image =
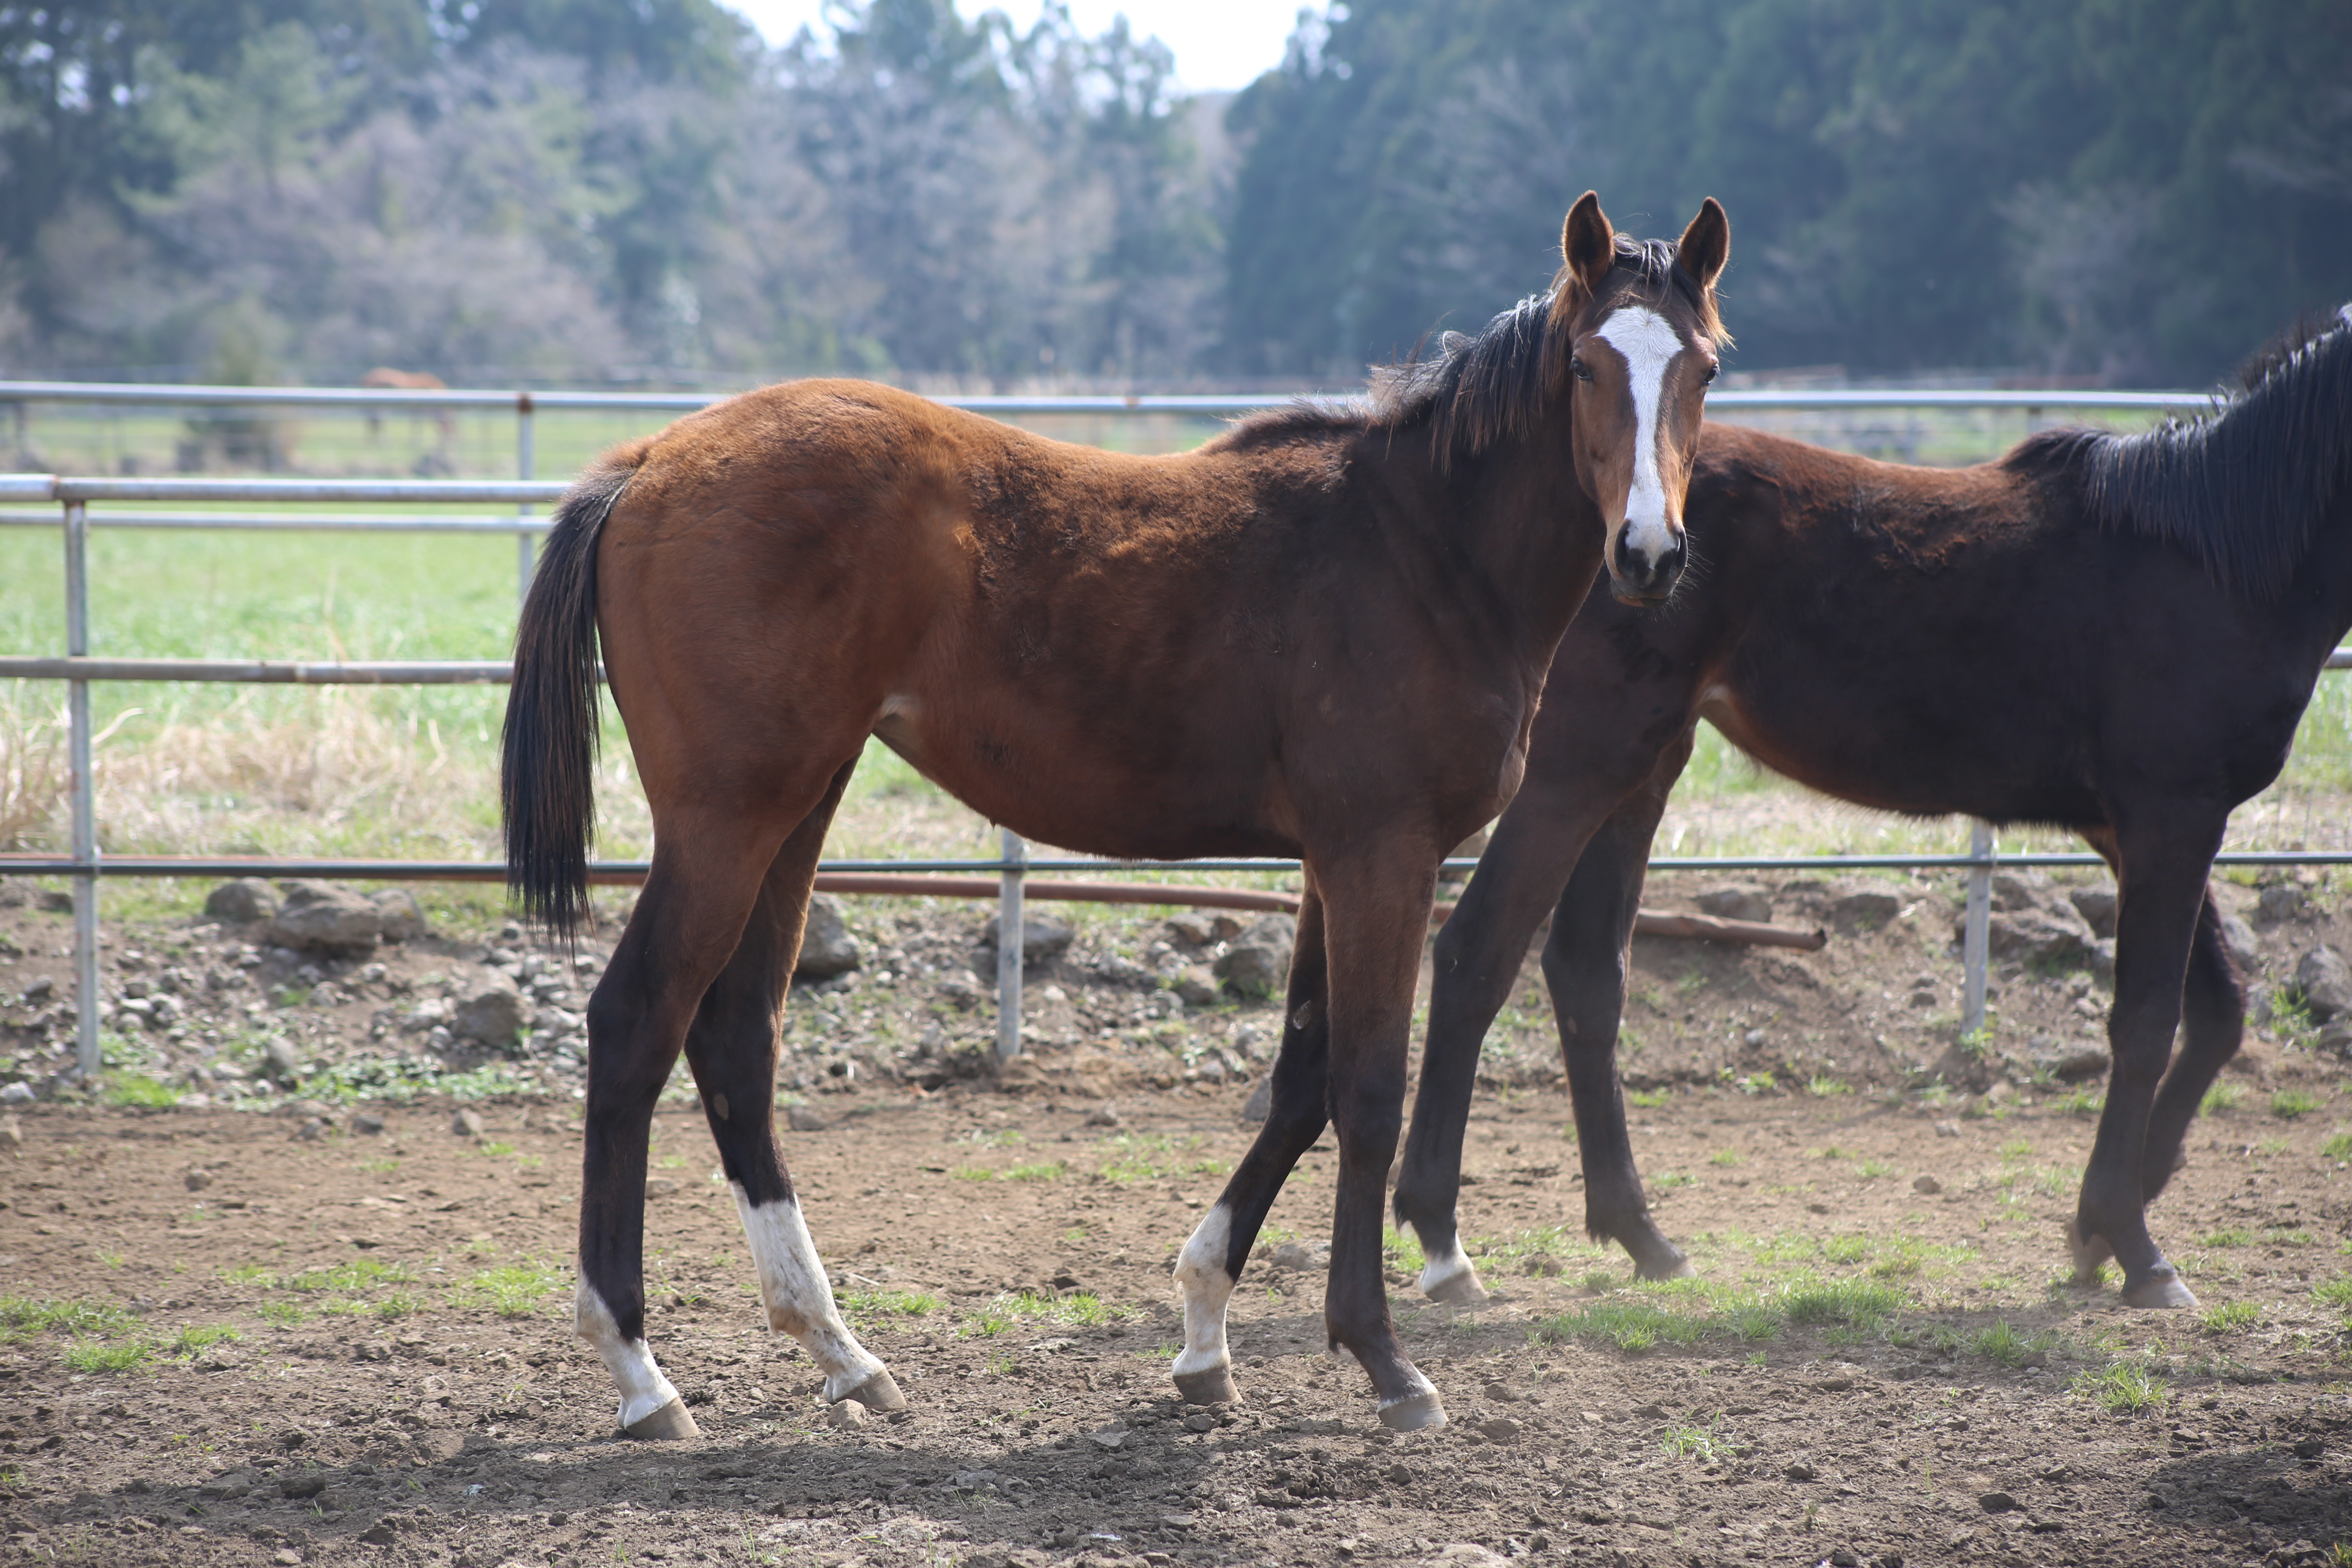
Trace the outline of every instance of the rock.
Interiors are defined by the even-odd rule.
[[[1187,1007],[1201,1007],[1214,1005],[1222,996],[1216,973],[1208,966],[1195,964],[1185,967],[1177,976],[1172,988],[1178,997]]]
[[[1110,1424],[1087,1434],[1088,1441],[1104,1450],[1116,1450],[1123,1447],[1129,1436],[1129,1430],[1122,1422],[1115,1421]]]
[[[379,910],[381,940],[387,942],[402,942],[420,938],[427,933],[427,926],[422,908],[412,891],[396,888],[378,890],[370,899]]]
[[[1941,1184],[1935,1176],[1924,1173],[1915,1177],[1912,1186],[1914,1192],[1925,1195],[1935,1195],[1942,1191]]]
[[[1115,1104],[1107,1103],[1088,1109],[1083,1124],[1091,1127],[1117,1128],[1124,1124],[1123,1116]]]
[[[238,879],[217,885],[207,897],[203,911],[209,919],[242,924],[275,918],[283,903],[277,890],[267,881],[257,879]]]
[[[55,993],[55,983],[52,977],[43,976],[35,979],[26,985],[21,994],[21,1000],[26,1006],[47,1001]]]
[[[1279,994],[1286,984],[1290,961],[1290,949],[1238,942],[1216,960],[1213,972],[1222,981],[1226,993],[1251,999],[1265,999]]]
[[[427,998],[401,1016],[397,1026],[403,1034],[424,1032],[449,1023],[456,1011],[445,998]]]
[[[1515,1442],[1524,1429],[1518,1421],[1507,1417],[1498,1417],[1480,1423],[1477,1430],[1490,1441],[1497,1443]]]
[[[2062,903],[2051,907],[1994,912],[1989,925],[1989,950],[1994,960],[2016,962],[2031,967],[2078,966],[2087,961],[2095,935],[2073,905]],[[1955,941],[1965,941],[1965,915],[1955,920]]]
[[[289,884],[284,902],[268,925],[267,940],[286,948],[317,953],[356,953],[372,950],[381,938],[383,912],[373,901],[352,890],[329,883],[306,881]]]
[[[834,1405],[828,1413],[828,1424],[837,1428],[856,1428],[866,1425],[867,1417],[866,1408],[860,1401],[848,1399]]]
[[[2275,924],[2301,918],[2307,912],[2308,900],[2305,889],[2297,885],[2288,883],[2272,885],[2262,889],[2256,900],[2256,919],[2267,924]]]
[[[2294,976],[2295,986],[2313,1019],[2323,1022],[2352,1008],[2352,973],[2341,956],[2326,945],[2313,949],[2299,959]]]
[[[2234,914],[2221,911],[2218,921],[2221,937],[2224,949],[2242,976],[2251,976],[2259,972],[2262,953],[2261,940],[2251,925]],[[2111,931],[2103,934],[2113,935]]]
[[[1215,1417],[1207,1412],[1200,1411],[1187,1415],[1184,1424],[1186,1430],[1197,1433],[1205,1433],[1213,1429],[1216,1425]]]
[[[450,1131],[454,1135],[466,1138],[479,1139],[484,1135],[485,1125],[479,1113],[471,1108],[460,1108],[452,1117]]]
[[[793,1131],[811,1132],[826,1131],[830,1124],[827,1120],[805,1103],[795,1102],[786,1107],[786,1121],[789,1129]]]
[[[2101,938],[2094,941],[2087,953],[2086,968],[2101,984],[2113,985],[2116,974],[2116,943],[2114,938]]]
[[[858,969],[864,961],[861,945],[847,929],[839,902],[829,894],[811,897],[801,949],[794,973],[797,979],[820,980],[831,978]]]
[[[2038,1036],[2030,1048],[2028,1061],[2031,1068],[2065,1081],[2077,1081],[2105,1075],[2110,1067],[2110,1052],[2103,1042],[2085,1040],[2058,1040]]]
[[[1246,1124],[1263,1124],[1270,1114],[1272,1092],[1272,1075],[1270,1071],[1261,1076],[1244,1102],[1240,1113],[1240,1120]]]
[[[1992,1490],[1979,1495],[1978,1501],[1980,1508],[1988,1513],[2003,1513],[2015,1510],[2019,1505],[2014,1497],[2005,1491]]]
[[[1318,1267],[1317,1257],[1307,1246],[1296,1241],[1285,1241],[1274,1249],[1269,1261],[1276,1268],[1295,1270],[1310,1270]]]
[[[190,1193],[205,1191],[214,1182],[210,1173],[201,1169],[191,1169],[184,1174],[184,1184]]]
[[[13,1082],[0,1088],[0,1104],[20,1104],[31,1102],[37,1098],[36,1091],[27,1084],[21,1082]]]
[[[1701,892],[1695,900],[1700,911],[1716,918],[1768,924],[1773,917],[1769,893],[1761,886],[1753,884],[1732,884]]]
[[[2038,871],[1994,871],[1989,879],[1991,908],[1998,911],[2013,912],[2044,908],[2049,901],[2049,887],[2047,876]]]
[[[291,1045],[282,1038],[272,1038],[265,1045],[260,1068],[264,1076],[282,1085],[290,1086],[301,1078],[301,1064]]]
[[[1022,953],[1024,965],[1033,965],[1047,962],[1058,956],[1069,947],[1074,935],[1073,929],[1066,922],[1049,916],[1033,915],[1024,912],[1022,937]],[[983,947],[993,952],[998,946],[1000,916],[988,921],[982,931],[981,941]]]
[[[1833,900],[1829,907],[1828,917],[1832,929],[1844,936],[1882,930],[1898,917],[1902,902],[1894,892],[1874,889],[1864,889],[1847,893]]]
[[[352,1130],[356,1133],[363,1135],[382,1135],[387,1128],[384,1117],[374,1113],[362,1112],[353,1116],[351,1122]]]
[[[2068,900],[2096,936],[2110,939],[2115,936],[2118,892],[2111,883],[2099,886],[2076,888],[2070,890]]]
[[[1784,1479],[1795,1482],[1805,1482],[1816,1479],[1817,1472],[1814,1467],[1803,1461],[1797,1461],[1786,1465],[1783,1469]]]
[[[328,1123],[319,1117],[306,1119],[297,1131],[296,1138],[304,1141],[320,1141],[325,1137],[329,1130]]]
[[[1207,917],[1194,913],[1186,913],[1172,918],[1167,921],[1163,929],[1168,940],[1176,946],[1196,948],[1207,946],[1217,940],[1213,924]]]
[[[1932,1125],[1936,1136],[1958,1138],[1960,1134],[1960,1127],[1956,1120],[1938,1120]]]
[[[497,1049],[511,1048],[527,1025],[526,1005],[519,991],[509,984],[493,984],[467,999],[457,1008],[449,1026],[455,1037]]]
[[[304,1500],[317,1497],[325,1490],[329,1479],[323,1472],[286,1476],[279,1480],[280,1494],[287,1499]]]

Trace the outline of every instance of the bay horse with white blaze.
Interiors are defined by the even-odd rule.
[[[1187,1335],[1173,1374],[1188,1399],[1232,1398],[1223,1310],[1282,1179],[1330,1121],[1340,1150],[1326,1326],[1368,1371],[1390,1426],[1440,1423],[1444,1406],[1394,1336],[1380,1275],[1382,1196],[1401,1124],[1412,1000],[1439,858],[1512,795],[1551,653],[1602,562],[1628,598],[1662,598],[1681,567],[1681,500],[1719,331],[1711,289],[1727,254],[1728,224],[1710,199],[1676,245],[1618,237],[1589,192],[1569,214],[1554,287],[1376,384],[1368,405],[1299,407],[1248,422],[1190,455],[1147,458],[1060,444],[877,384],[794,383],[735,398],[610,454],[564,500],[522,617],[505,731],[502,787],[510,880],[529,912],[567,933],[584,917],[598,645],[652,811],[651,873],[592,1002],[577,1321],[621,1387],[621,1426],[637,1436],[690,1436],[695,1426],[644,1340],[641,1212],[652,1108],[683,1048],[750,1239],[771,1324],[797,1337],[824,1371],[827,1398],[899,1406],[892,1377],[843,1324],[773,1137],[772,1103],[781,1013],[824,831],[869,734],[960,799],[1034,839],[1111,857],[1300,856],[1307,869],[1272,1118],[1179,1260]]]
[[[1443,1300],[1484,1297],[1454,1229],[1462,1142],[1477,1054],[1545,913],[1558,906],[1542,961],[1559,1023],[1586,1179],[1588,1230],[1624,1245],[1647,1279],[1689,1273],[1685,1258],[1651,1220],[1632,1156],[1614,1062],[1630,936],[1654,832],[1702,716],[1759,763],[1827,795],[1882,810],[2059,826],[2080,833],[2119,879],[2111,1080],[2068,1239],[2080,1282],[2119,1260],[2126,1304],[2160,1309],[2197,1303],[2148,1232],[2145,1208],[2167,1185],[2204,1093],[2242,1040],[2243,1001],[2207,882],[2231,810],[2276,778],[2327,655],[2352,626],[2352,307],[2324,330],[2298,331],[2247,369],[2241,392],[2208,416],[2126,437],[2077,429],[2034,435],[1996,462],[1956,470],[1886,465],[1722,424],[1706,428],[1687,497],[1690,566],[1664,608],[1628,607],[1596,591],[1559,647],[1533,736],[1526,777],[1438,944],[1424,1067],[1394,1204],[1433,1261],[1423,1288]]]

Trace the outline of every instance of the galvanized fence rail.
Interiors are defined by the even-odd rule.
[[[73,879],[79,1068],[86,1079],[99,1074],[98,881],[104,876],[182,877],[270,873],[380,880],[502,880],[497,863],[345,859],[102,856],[97,847],[89,689],[94,680],[306,684],[497,684],[510,679],[510,666],[499,661],[299,661],[97,658],[89,653],[89,532],[94,528],[514,534],[518,539],[518,590],[529,587],[535,540],[550,524],[530,508],[557,500],[567,487],[533,477],[538,410],[683,413],[708,406],[729,395],[229,387],[0,381],[0,405],[57,403],[131,407],[511,408],[516,419],[517,479],[511,481],[89,478],[0,473],[0,526],[59,526],[64,536],[68,645],[63,657],[0,657],[0,678],[60,680],[67,684],[71,824],[68,857],[0,856],[0,871]],[[1006,829],[999,859],[823,861],[820,872],[976,872],[999,878],[997,1054],[1010,1058],[1021,1049],[1023,888],[1029,874],[1055,871],[1294,871],[1298,861],[1258,858],[1166,862],[1030,858],[1020,837]],[[1999,856],[1989,826],[1975,823],[1968,854],[1652,858],[1653,870],[1969,869],[1970,877],[1964,926],[1964,1031],[1981,1028],[1986,1006],[1990,878],[1996,866],[2084,867],[2103,864],[2088,852]],[[1717,391],[1709,406],[1719,411],[1827,412],[1859,408],[2018,410],[2036,427],[2048,409],[2155,412],[2206,405],[2207,394],[1904,390]],[[1222,418],[1295,401],[1290,396],[1144,395],[1119,396],[967,396],[937,401],[995,416],[1156,414]],[[90,503],[313,504],[514,506],[513,513],[478,515],[127,510],[90,515]],[[2352,864],[2352,852],[2230,852],[2216,861],[2234,865]],[[641,879],[646,862],[596,862],[591,877],[603,883]],[[2338,649],[2326,668],[2352,668],[2352,649]]]

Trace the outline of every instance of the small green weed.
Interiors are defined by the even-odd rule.
[[[1643,1109],[1660,1109],[1670,1103],[1672,1097],[1671,1089],[1664,1087],[1649,1090],[1627,1090],[1625,1098],[1630,1105]]]
[[[2312,1295],[2324,1303],[2342,1310],[2352,1311],[2352,1276],[2347,1276],[2320,1283],[2313,1288]]]
[[[1739,1165],[1742,1162],[1742,1156],[1736,1151],[1728,1149],[1715,1151],[1709,1157],[1710,1165],[1720,1167],[1732,1167]]]
[[[886,1289],[860,1289],[844,1297],[840,1303],[843,1312],[852,1316],[869,1318],[887,1316],[924,1316],[944,1306],[944,1299],[931,1292]]]
[[[2323,1143],[2321,1152],[2324,1158],[2338,1162],[2352,1161],[2352,1131],[2339,1131],[2329,1138]]]
[[[33,1333],[62,1333],[78,1336],[115,1337],[138,1328],[138,1316],[111,1303],[10,1297],[0,1299],[0,1342],[9,1342]]]
[[[240,1340],[243,1336],[236,1329],[226,1325],[184,1327],[165,1348],[165,1353],[176,1358],[188,1359],[217,1343]]]
[[[112,1373],[129,1371],[147,1362],[153,1353],[153,1347],[143,1341],[129,1340],[111,1343],[78,1341],[68,1349],[64,1356],[65,1364],[72,1371],[92,1373]]]
[[[1852,1084],[1831,1076],[1816,1074],[1808,1079],[1805,1088],[1808,1094],[1817,1098],[1830,1098],[1849,1095],[1853,1092]]]
[[[1884,1179],[1896,1174],[1896,1167],[1888,1162],[1874,1158],[1869,1158],[1859,1163],[1855,1168],[1856,1175],[1866,1181]]]
[[[1703,1463],[1713,1463],[1717,1458],[1717,1447],[1712,1431],[1705,1428],[1676,1426],[1671,1427],[1660,1443],[1661,1450],[1672,1458],[1693,1458]]]
[[[2219,1249],[2249,1247],[2255,1244],[2255,1237],[2252,1231],[2242,1228],[2224,1228],[2207,1232],[2198,1239],[2198,1245],[2207,1247]]]
[[[2171,1385],[2137,1361],[2116,1360],[2099,1369],[2084,1371],[2074,1379],[2070,1388],[2078,1395],[2094,1401],[2113,1415],[2137,1414],[2163,1405],[2169,1394]]]
[[[2277,1090],[2272,1097],[2269,1106],[2273,1116],[2290,1120],[2321,1110],[2325,1102],[2320,1097],[2307,1090],[2297,1089]]]
[[[2243,1102],[2246,1094],[2243,1087],[2235,1083],[2217,1082],[2209,1089],[2200,1103],[2200,1114],[2209,1116],[2236,1110]]]
[[[2200,1323],[2207,1333],[2218,1336],[2239,1332],[2253,1327],[2261,1319],[2261,1307],[2254,1302],[2239,1300],[2204,1310],[2200,1316]]]
[[[1787,1293],[1783,1307],[1790,1321],[1800,1323],[1835,1324],[1866,1330],[1878,1327],[1893,1318],[1903,1303],[1903,1293],[1890,1285],[1863,1280],[1816,1281],[1791,1288]]]
[[[2080,1118],[2095,1118],[2104,1110],[2104,1091],[2082,1088],[2054,1098],[2049,1103],[2050,1109],[2060,1114]]]
[[[546,1297],[570,1282],[570,1270],[559,1266],[541,1262],[530,1264],[514,1264],[478,1270],[467,1283],[466,1289],[505,1319],[530,1317]]]
[[[113,1070],[100,1076],[100,1100],[110,1106],[153,1109],[169,1109],[178,1105],[180,1091],[156,1078],[128,1070]]]

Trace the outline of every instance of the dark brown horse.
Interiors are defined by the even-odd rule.
[[[656,847],[646,886],[592,1004],[577,1323],[621,1385],[621,1425],[637,1436],[687,1435],[694,1426],[644,1342],[641,1206],[653,1105],[683,1048],[751,1240],[772,1325],[798,1336],[825,1373],[827,1397],[899,1405],[891,1376],[842,1324],[774,1141],[770,1115],[780,1013],[826,826],[869,733],[972,807],[1039,840],[1120,858],[1300,855],[1307,869],[1275,1116],[1180,1258],[1188,1341],[1173,1372],[1187,1398],[1232,1397],[1223,1309],[1280,1181],[1331,1120],[1340,1152],[1327,1327],[1367,1368],[1390,1426],[1442,1422],[1443,1405],[1393,1335],[1380,1273],[1382,1194],[1402,1121],[1410,1011],[1438,859],[1512,795],[1551,652],[1605,557],[1621,593],[1659,599],[1680,570],[1680,504],[1718,331],[1711,289],[1727,251],[1727,224],[1711,200],[1676,246],[1617,237],[1590,193],[1569,214],[1554,288],[1378,384],[1368,407],[1304,407],[1249,423],[1189,456],[1142,458],[1060,444],[877,384],[805,381],[735,398],[612,454],[565,500],[523,616],[506,729],[503,789],[511,881],[530,910],[566,931],[583,916],[598,640],[652,811]]]
[[[2203,1094],[2241,1040],[2243,1002],[2206,883],[2230,811],[2277,776],[2326,655],[2352,626],[2352,315],[2299,335],[2250,367],[2242,393],[2210,416],[2126,437],[2080,430],[2035,435],[1997,462],[1956,471],[1892,466],[1720,424],[1706,428],[1687,498],[1690,569],[1664,609],[1630,608],[1596,591],[1559,648],[1523,784],[1438,943],[1424,1069],[1394,1204],[1431,1259],[1423,1288],[1444,1300],[1484,1294],[1454,1232],[1460,1153],[1476,1056],[1544,914],[1558,906],[1542,961],[1561,1031],[1586,1178],[1589,1232],[1623,1244],[1649,1279],[1689,1272],[1682,1254],[1652,1223],[1632,1157],[1614,1063],[1630,937],[1654,833],[1702,716],[1765,765],[1828,795],[1883,810],[2059,826],[2080,833],[2115,868],[2120,886],[2110,1087],[2068,1239],[2080,1279],[2091,1284],[2110,1255],[2124,1267],[2123,1300],[2144,1308],[2195,1304],[2148,1232],[2145,1207],[2167,1184]]]

